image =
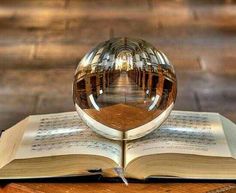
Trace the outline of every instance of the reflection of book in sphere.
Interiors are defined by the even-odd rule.
[[[73,89],[73,96],[76,108],[79,114],[84,121],[96,131],[106,137],[119,140],[124,139],[134,139],[143,136],[163,123],[173,108],[176,97],[176,77],[173,67],[164,54],[145,41],[141,40],[126,38],[115,38],[100,44],[90,52],[88,52],[80,62],[75,73]]]

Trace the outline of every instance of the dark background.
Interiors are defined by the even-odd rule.
[[[79,0],[0,0],[0,130],[11,126],[28,115],[33,114],[69,111],[74,110],[71,92],[73,75],[76,65],[84,54],[98,43],[112,37],[123,36],[141,38],[151,43],[164,52],[175,66],[178,80],[178,95],[175,109],[195,111],[211,111],[221,113],[235,122],[236,118],[236,5],[233,0],[195,0],[167,0],[122,0],[118,1],[104,0]]]

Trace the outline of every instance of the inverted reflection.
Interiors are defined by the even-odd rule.
[[[106,137],[119,140],[126,139],[132,139],[140,137],[150,132],[161,124],[167,117],[173,107],[176,97],[176,77],[174,69],[165,55],[160,51],[156,49],[150,44],[142,40],[129,38],[114,38],[108,41],[103,42],[85,55],[78,65],[74,76],[73,95],[75,106],[79,114],[92,129]]]

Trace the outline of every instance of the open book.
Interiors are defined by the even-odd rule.
[[[61,176],[92,175],[91,171],[97,171],[106,177],[113,177],[117,176],[114,168],[123,168],[125,177],[141,179],[166,176],[171,177],[207,179],[236,179],[236,128],[235,124],[217,113],[204,113],[177,111],[173,111],[167,120],[162,126],[146,136],[142,138],[131,141],[115,141],[103,138],[95,133],[81,121],[76,112],[41,115],[34,115],[28,117],[3,133],[0,139],[0,179],[57,177]]]

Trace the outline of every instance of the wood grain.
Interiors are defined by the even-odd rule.
[[[53,183],[11,183],[2,188],[2,192],[13,193],[61,193],[68,192],[66,193],[82,192],[80,193],[87,192],[94,192],[103,193],[108,192],[115,193],[124,192],[137,193],[141,192],[154,193],[163,193],[170,192],[187,193],[191,192],[198,193],[216,193],[225,192],[223,193],[232,192],[236,192],[236,188],[235,184],[225,183],[155,183],[147,184],[133,183],[126,186],[121,183],[65,183],[67,184],[59,183],[61,184]]]

